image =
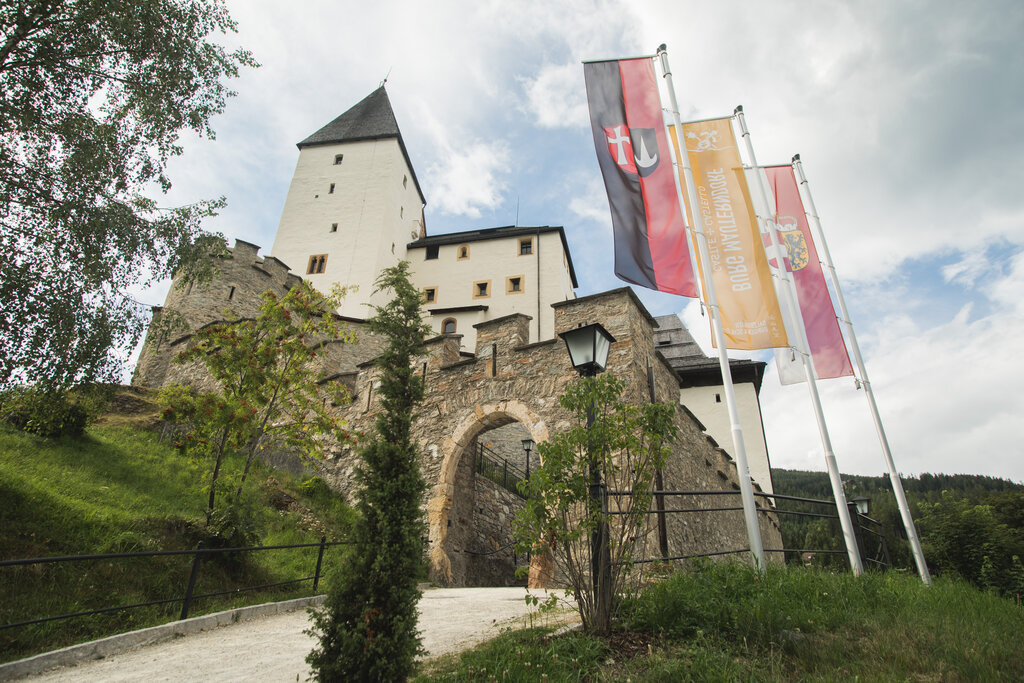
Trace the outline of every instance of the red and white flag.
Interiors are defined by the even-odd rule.
[[[824,379],[853,375],[853,371],[816,250],[809,229],[795,176],[791,165],[763,168],[775,200],[772,224],[776,237],[780,242],[786,255],[785,265],[792,275],[817,378]],[[807,380],[802,366],[791,349],[777,349],[775,355],[781,383],[792,384]],[[770,262],[773,267],[777,265],[773,258]]]
[[[584,63],[584,70],[594,142],[610,205],[614,238],[615,274],[625,281],[660,291],[691,297],[698,295],[665,129],[663,114],[652,61],[649,57],[627,60]]]

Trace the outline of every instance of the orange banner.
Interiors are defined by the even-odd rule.
[[[707,241],[709,260],[721,315],[727,348],[748,350],[789,346],[784,324],[770,273],[736,141],[729,118],[683,124],[686,146],[695,181],[697,199]],[[689,219],[694,226],[694,212],[688,193],[684,193]],[[678,143],[673,127],[671,131],[678,157]],[[707,288],[707,278],[700,263],[702,281]]]

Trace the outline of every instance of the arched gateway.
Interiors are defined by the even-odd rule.
[[[426,545],[431,580],[443,585],[500,585],[515,582],[515,570],[525,564],[511,546],[511,520],[523,502],[514,485],[522,470],[520,438],[528,437],[539,443],[571,427],[570,417],[557,402],[567,383],[576,377],[563,344],[558,338],[528,344],[531,317],[517,313],[477,324],[474,355],[460,352],[461,335],[449,334],[429,339],[421,370],[427,389],[413,426],[413,437],[419,445],[421,469],[428,488],[425,499]],[[680,379],[654,345],[653,332],[656,323],[630,289],[624,288],[553,304],[555,333],[598,321],[614,336],[606,371],[625,382],[624,400],[639,403],[652,401],[679,403]],[[685,405],[680,405],[675,418],[680,435],[662,472],[666,490],[738,490],[736,467],[727,453],[719,447]],[[642,539],[647,557],[674,556],[746,548],[747,540],[741,511],[663,515],[649,537]],[[329,344],[324,366],[349,385],[354,401],[342,409],[352,430],[370,432],[381,408],[376,391],[379,371],[372,363],[383,342],[354,321],[358,342]],[[133,382],[156,388],[174,382],[203,386],[211,381],[201,366],[169,362],[188,342],[189,335],[161,344],[158,337],[147,339]],[[342,447],[324,463],[324,475],[335,490],[351,493],[357,457],[350,447]],[[782,548],[781,537],[774,514],[761,514],[765,548]],[[722,508],[719,501],[703,495],[686,497],[686,508]]]
[[[570,427],[570,416],[557,402],[566,384],[577,376],[560,339],[528,344],[530,317],[517,313],[476,325],[476,349],[472,357],[459,353],[461,335],[443,335],[428,342],[429,354],[422,367],[427,392],[412,431],[420,446],[422,472],[428,486],[426,509],[431,579],[443,585],[476,585],[508,582],[516,565],[523,565],[507,545],[511,538],[510,521],[517,505],[514,494],[482,477],[488,450],[501,458],[512,460],[518,440],[499,433],[491,444],[491,436],[515,424],[519,435],[541,442]],[[556,332],[599,321],[618,340],[612,345],[607,370],[626,383],[625,400],[638,402],[657,401],[679,402],[679,378],[655,349],[653,339],[654,320],[628,287],[553,305]],[[681,405],[676,416],[680,436],[663,471],[666,488],[707,491],[738,487],[735,467],[728,455],[705,433],[700,422]],[[669,514],[663,525],[670,556],[746,547],[746,536],[741,512],[687,514],[687,520]],[[354,429],[370,429],[379,406],[372,391],[379,371],[366,362],[359,369],[354,388],[355,401],[347,412]],[[338,488],[348,489],[352,463],[344,453],[327,465]],[[772,515],[761,515],[766,547],[781,548],[781,539]],[[687,507],[720,507],[717,502],[690,498]],[[660,552],[657,533],[646,541],[652,556]]]

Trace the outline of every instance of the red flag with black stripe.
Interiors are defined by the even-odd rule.
[[[610,205],[614,237],[615,273],[621,280],[660,291],[691,297],[698,295],[676,186],[653,65],[650,58],[626,60],[584,63],[584,71],[595,146]]]

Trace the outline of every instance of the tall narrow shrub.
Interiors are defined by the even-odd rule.
[[[314,632],[320,642],[307,658],[318,681],[404,681],[410,676],[416,655],[421,651],[416,608],[420,595],[417,582],[421,567],[423,526],[421,504],[425,488],[411,431],[414,409],[423,397],[422,380],[411,364],[423,351],[423,341],[428,330],[421,319],[421,295],[409,280],[409,263],[403,262],[382,272],[376,283],[377,291],[393,291],[393,298],[369,320],[372,330],[385,336],[388,344],[376,362],[381,371],[379,394],[382,410],[377,418],[375,432],[361,452],[362,461],[357,471],[356,507],[361,516],[351,537],[355,542],[344,557],[322,612],[316,614]]]

